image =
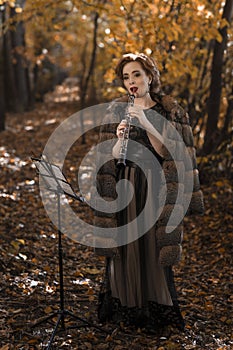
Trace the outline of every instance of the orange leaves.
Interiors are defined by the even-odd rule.
[[[83,272],[88,274],[95,275],[99,274],[101,271],[99,269],[86,267],[87,268],[82,268],[82,270]]]
[[[0,348],[0,350],[10,350],[10,344],[8,344],[4,345],[4,346]]]
[[[45,314],[49,314],[53,312],[53,310],[50,306],[46,306],[44,309]]]

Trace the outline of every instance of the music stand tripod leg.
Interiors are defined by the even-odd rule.
[[[62,322],[64,325],[64,316],[61,312],[60,314],[57,321],[51,336],[49,340],[48,344],[46,348],[46,350],[50,350],[55,336],[57,332],[60,322]]]

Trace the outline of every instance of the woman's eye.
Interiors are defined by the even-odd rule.
[[[125,76],[124,75],[123,80],[127,80],[128,78],[129,77]]]
[[[135,77],[140,77],[141,74],[139,73],[135,73]]]

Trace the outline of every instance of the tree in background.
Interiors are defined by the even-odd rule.
[[[21,12],[25,4],[25,0],[17,0],[14,2],[6,2],[2,7],[2,19],[3,25],[7,23],[7,28],[4,28],[4,32],[2,40],[2,58],[4,61],[4,92],[6,109],[10,111],[17,112],[24,111],[30,107],[31,103],[31,98],[29,80],[28,62],[25,53],[26,49],[25,38],[25,29],[23,21],[17,21],[17,13]]]
[[[221,40],[215,40],[214,43],[213,56],[211,74],[210,92],[209,96],[207,109],[208,117],[206,126],[205,139],[203,149],[204,153],[209,154],[212,150],[217,148],[222,139],[227,136],[226,133],[230,125],[230,120],[233,117],[232,112],[232,90],[227,91],[227,96],[229,96],[228,103],[228,108],[226,112],[224,125],[221,125],[221,130],[218,126],[222,92],[223,82],[225,79],[225,89],[231,87],[227,84],[226,69],[226,64],[223,63],[226,58],[226,54],[228,41],[227,37],[228,33],[227,29],[231,21],[233,13],[233,0],[226,0],[223,12],[221,28],[219,30],[221,36]],[[231,72],[233,69],[233,64],[231,68]],[[232,50],[232,43],[230,43],[231,48]],[[223,68],[225,71],[224,73]]]
[[[0,131],[3,131],[5,128],[5,95],[4,82],[5,78],[4,69],[4,64],[3,45],[3,32],[0,38]],[[3,8],[1,8],[0,16],[0,23],[2,23],[3,19]]]

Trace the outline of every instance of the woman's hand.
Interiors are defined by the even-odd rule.
[[[147,122],[147,119],[142,107],[137,105],[133,105],[135,106],[130,106],[128,110],[129,113],[132,118],[137,118],[137,119],[142,126]]]
[[[133,118],[137,118],[143,129],[145,129],[149,138],[150,141],[153,147],[156,151],[161,157],[164,157],[163,146],[165,143],[163,136],[157,131],[147,118],[144,112],[142,107],[137,105],[136,105],[129,107],[129,113]]]
[[[128,108],[128,112],[132,118],[136,118],[138,121],[142,126],[146,126],[146,125],[148,121],[146,117],[142,107],[134,105],[135,106],[131,106]],[[123,119],[119,125],[118,126],[116,132],[118,139],[120,139],[123,137],[125,128],[127,127],[127,120]]]
[[[119,125],[118,125],[116,133],[117,137],[120,139],[123,137],[125,128],[127,127],[127,122],[124,118]]]
[[[121,145],[121,141],[124,135],[124,131],[127,126],[127,120],[123,119],[118,126],[116,132],[116,136],[117,134],[118,139],[114,146],[113,145],[112,153],[113,157],[117,159],[119,156]]]

